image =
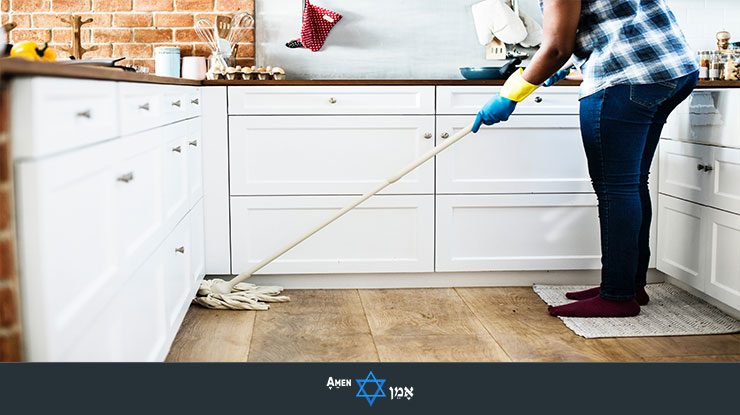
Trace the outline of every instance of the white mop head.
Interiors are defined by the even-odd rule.
[[[237,283],[231,293],[225,294],[214,293],[211,289],[212,285],[225,282],[224,280],[218,279],[202,281],[193,302],[207,308],[216,309],[249,310],[266,310],[270,308],[267,302],[287,302],[291,299],[287,296],[278,296],[284,289],[278,286],[259,286],[249,283]]]

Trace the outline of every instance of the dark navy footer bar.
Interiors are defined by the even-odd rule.
[[[74,410],[78,413],[152,413],[160,409],[166,413],[193,413],[234,414],[315,412],[320,413],[431,413],[457,413],[469,409],[481,409],[489,413],[517,414],[575,412],[616,413],[632,406],[631,413],[731,413],[737,409],[740,364],[691,364],[653,363],[631,364],[493,363],[346,363],[148,364],[23,364],[0,364],[0,413],[8,414]]]

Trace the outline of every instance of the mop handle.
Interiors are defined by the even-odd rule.
[[[392,176],[376,187],[366,193],[308,232],[304,235],[290,243],[248,270],[239,274],[229,282],[231,288],[250,277],[251,275],[270,263],[297,245],[314,234],[339,218],[389,185],[395,182],[419,166],[444,150],[468,134],[472,131],[473,123],[459,131],[440,145],[435,147]]]

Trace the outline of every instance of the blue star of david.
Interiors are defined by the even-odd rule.
[[[386,380],[387,379],[376,379],[372,371],[371,370],[365,379],[356,379],[359,386],[359,390],[356,397],[364,397],[368,402],[371,407],[377,397],[384,397],[386,396],[382,388]],[[365,391],[364,386],[369,383],[376,385],[377,389],[374,393],[370,395]]]

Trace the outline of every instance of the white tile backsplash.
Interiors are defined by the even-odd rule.
[[[740,41],[740,0],[666,0],[677,19],[689,43],[695,51],[716,49],[715,34],[721,30],[730,31],[733,41]]]

